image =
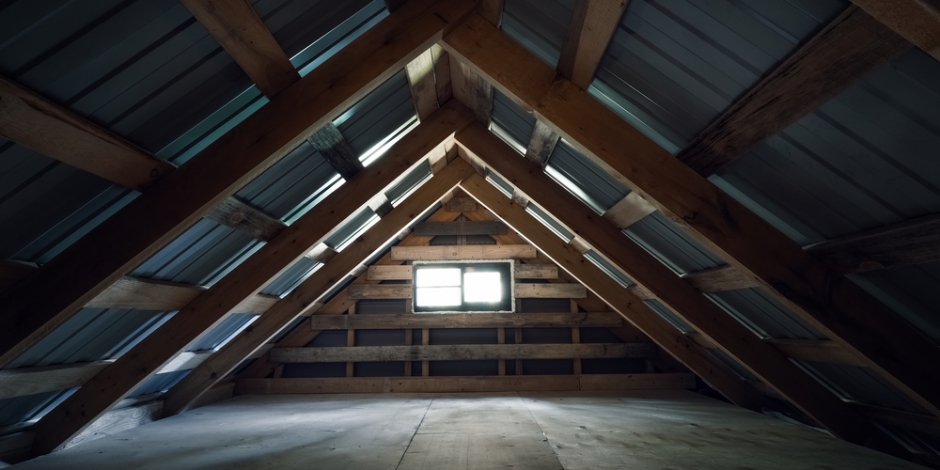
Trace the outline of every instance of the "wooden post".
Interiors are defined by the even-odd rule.
[[[422,329],[422,345],[429,345],[429,329],[425,328],[426,329]],[[424,360],[426,361],[422,361],[422,376],[429,377],[429,361]]]
[[[497,328],[497,344],[505,344],[505,328],[499,327],[501,328]],[[505,359],[498,359],[498,375],[506,375],[506,366]]]
[[[413,345],[413,329],[405,329],[405,345]],[[405,314],[413,314],[413,299],[405,299]],[[404,374],[406,377],[412,375],[412,361],[405,361],[404,368]]]
[[[347,330],[347,347],[355,347],[355,331],[352,327]],[[346,362],[346,377],[354,377],[354,362]],[[353,304],[348,310],[347,314],[351,316],[355,314],[356,304]]]
[[[570,341],[574,344],[580,344],[580,327],[571,327],[572,340]],[[576,375],[582,375],[582,366],[580,357],[573,359],[573,373]],[[578,313],[578,305],[575,300],[569,300],[571,313]]]

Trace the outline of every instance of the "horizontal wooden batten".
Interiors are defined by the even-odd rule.
[[[316,315],[309,317],[312,330],[377,329],[467,328],[512,328],[535,327],[622,327],[624,323],[623,317],[614,312],[591,312],[589,313],[462,313],[440,314],[380,314],[358,315]]]
[[[522,376],[433,377],[344,378],[241,379],[236,382],[236,394],[306,394],[329,393],[422,393],[477,392],[543,391],[616,390],[672,390],[691,389],[695,387],[695,375],[686,373],[672,374],[616,374],[540,376],[536,375]]]
[[[578,284],[536,284],[518,283],[514,285],[514,298],[585,298],[587,289]],[[353,284],[348,287],[349,298],[357,300],[376,299],[411,299],[413,295],[412,285],[408,284]]]
[[[405,361],[470,360],[515,359],[562,359],[585,358],[638,358],[643,359],[655,357],[656,347],[649,343],[611,343],[609,344],[505,344],[457,345],[370,346],[309,348],[272,348],[270,360],[280,363],[362,362]]]
[[[529,245],[440,245],[436,246],[429,246],[391,247],[391,259],[395,261],[436,260],[470,260],[493,259],[534,259],[537,253],[535,248]]]
[[[423,222],[416,225],[413,230],[414,234],[420,236],[487,235],[499,235],[507,233],[508,230],[505,224],[497,221],[455,221],[451,222]]]
[[[701,292],[720,292],[741,289],[760,287],[758,282],[752,278],[746,275],[740,270],[731,266],[723,266],[721,267],[707,269],[686,274],[682,277],[688,282],[697,290]]]
[[[367,271],[367,280],[372,281],[397,280],[404,280],[409,281],[413,279],[413,273],[412,266],[408,265],[400,265],[396,266],[384,265],[370,266]],[[544,264],[518,264],[514,269],[514,277],[517,279],[558,279],[558,270],[557,266]]]

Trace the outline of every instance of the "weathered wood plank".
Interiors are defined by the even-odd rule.
[[[465,196],[456,196],[444,203],[444,209],[449,212],[472,212],[478,210],[478,206],[473,199]]]
[[[496,235],[505,234],[508,230],[504,223],[498,222],[492,222],[454,221],[452,222],[423,222],[416,225],[413,229],[413,233],[420,236],[459,235]]]
[[[487,126],[492,118],[492,107],[494,92],[492,85],[477,74],[466,64],[449,55],[450,59],[453,97],[474,111],[478,121]]]
[[[352,316],[344,315],[316,315],[309,317],[312,330],[379,329],[461,328],[505,328],[528,327],[623,327],[623,317],[613,312],[583,312],[581,313],[460,313],[438,314],[376,314]]]
[[[423,120],[440,107],[435,79],[435,68],[434,55],[430,49],[429,49],[407,64],[405,68],[413,103],[417,112],[419,120]],[[449,59],[445,58],[443,59],[449,61]]]
[[[263,211],[252,206],[231,196],[210,212],[205,218],[248,234],[257,239],[265,241],[269,241],[286,228],[286,224]]]
[[[328,393],[422,393],[477,392],[542,391],[615,390],[690,389],[689,383],[694,381],[694,374],[612,374],[611,375],[529,376],[434,377],[345,378],[261,379],[241,379],[236,382],[236,394],[305,394]]]
[[[534,247],[526,245],[435,245],[437,246],[392,247],[391,252],[392,260],[401,261],[426,260],[478,260],[501,259],[530,259],[536,257],[536,251]]]
[[[930,379],[933,372],[929,364],[940,363],[940,350],[928,339],[879,301],[843,276],[813,258],[786,236],[700,175],[672,157],[669,153],[606,107],[566,80],[557,78],[554,70],[508,36],[478,16],[472,16],[444,37],[442,44],[451,56],[467,62],[511,98],[533,109],[536,115],[557,130],[578,150],[628,188],[638,193],[716,255],[758,280],[774,298],[828,337],[866,359],[872,369],[933,413],[940,415],[940,382]],[[630,148],[630,158],[623,158],[623,148]]]
[[[326,160],[344,179],[348,180],[363,168],[358,156],[335,125],[330,121],[314,133],[307,139],[311,146],[319,152]]]
[[[479,9],[480,15],[496,27],[500,26],[505,0],[483,0],[480,2]]]
[[[906,39],[935,58],[940,60],[940,6],[934,0],[851,0],[870,15],[893,30]]]
[[[648,215],[656,211],[655,207],[644,199],[636,192],[631,192],[604,213],[603,217],[609,221],[616,227],[622,230],[628,228]]]
[[[709,176],[725,165],[743,155],[757,144],[803,117],[869,73],[911,47],[907,41],[858,8],[851,6],[839,16],[727,109],[678,154],[677,158],[702,175]]]
[[[550,157],[560,137],[553,129],[536,120],[536,124],[530,137],[526,150],[525,158],[544,169],[547,165]]]
[[[140,191],[145,190],[158,180],[175,169],[173,165],[148,153],[123,139],[32,92],[0,77],[0,135],[23,146],[60,161],[126,187]]]
[[[921,217],[814,244],[803,248],[809,253],[835,270],[845,273],[857,273],[898,266],[930,262],[940,259],[940,215],[934,214]]]
[[[300,76],[265,24],[247,0],[180,0],[183,4],[232,57],[252,80],[261,92],[269,98],[275,97],[292,84],[300,80]]]
[[[333,347],[323,348],[275,348],[271,350],[272,361],[282,363],[355,362],[465,360],[522,359],[620,358],[647,358],[655,355],[655,346],[648,343],[617,343],[603,344],[516,344],[446,345],[378,346]]]
[[[348,287],[349,298],[354,300],[373,299],[411,299],[413,296],[412,285],[392,284],[377,285],[375,284],[353,284]]]
[[[374,26],[283,93],[268,103],[190,160],[66,249],[12,292],[0,294],[0,302],[7,308],[0,322],[0,364],[5,364],[60,325],[82,306],[191,226],[209,211],[293,149],[314,130],[329,122],[402,68],[405,64],[465,18],[476,6],[469,0],[438,2],[431,0],[413,0]],[[37,432],[37,453],[51,451],[41,434]]]
[[[759,283],[736,268],[732,266],[724,266],[685,274],[683,278],[697,290],[701,292],[720,292],[741,289],[760,287]]]
[[[413,267],[410,265],[401,265],[397,266],[385,265],[379,265],[375,266],[370,266],[367,270],[367,279],[371,281],[396,280],[404,280],[409,281],[413,279]],[[558,270],[557,266],[545,264],[517,264],[514,268],[514,277],[517,279],[556,279],[558,276]]]
[[[66,389],[83,385],[89,379],[109,365],[112,361],[99,361],[88,363],[83,363],[55,366],[36,367],[20,369],[4,370],[0,371],[0,399],[4,399]]]
[[[863,443],[879,432],[877,428],[848,407],[836,396],[788,360],[785,355],[763,342],[745,327],[677,276],[640,246],[631,242],[613,225],[599,217],[574,196],[562,191],[550,177],[542,172],[532,171],[535,167],[522,159],[509,159],[512,149],[481,126],[475,124],[457,134],[457,141],[467,152],[485,163],[489,171],[494,171],[512,184],[531,194],[553,194],[552,198],[537,202],[563,225],[578,228],[578,237],[582,237],[639,285],[643,286],[691,326],[712,340],[714,344],[787,398],[796,406],[841,437]],[[474,196],[465,183],[462,188]],[[594,291],[603,298],[608,293]],[[490,207],[488,202],[481,201],[485,206]]]
[[[516,263],[514,270],[514,277],[517,279],[558,279],[558,266],[547,264],[524,264]]]
[[[576,4],[557,66],[558,71],[576,85],[584,89],[588,88],[611,39],[617,28],[629,0],[579,0]]]
[[[849,365],[861,367],[866,367],[865,363],[844,349],[837,343],[827,340],[772,339],[767,341],[783,353],[792,359],[817,362]]]
[[[586,297],[586,291],[585,287],[579,284],[531,284],[517,283],[514,287],[514,294],[516,298],[545,298],[576,299]]]
[[[403,200],[397,207],[364,233],[326,264],[299,285],[254,323],[250,329],[243,331],[221,348],[219,352],[189,374],[166,395],[167,413],[175,414],[186,409],[190,403],[222,377],[226,376],[257,349],[266,343],[284,327],[315,304],[316,300],[380,247],[385,245],[398,231],[412,223],[444,194],[452,189],[461,180],[473,172],[472,168],[463,161],[454,161]],[[402,173],[379,169],[377,173],[393,178]],[[374,171],[373,167],[382,165],[377,163],[361,173],[363,177]],[[472,119],[467,111],[465,123]],[[399,144],[408,140],[406,136]]]

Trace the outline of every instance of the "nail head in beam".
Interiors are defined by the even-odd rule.
[[[473,16],[446,35],[441,43],[451,55],[470,62],[482,74],[492,80],[509,98],[538,109],[540,117],[560,131],[566,140],[628,188],[639,193],[672,221],[721,258],[758,279],[774,298],[831,339],[867,359],[872,369],[931,412],[940,416],[940,383],[931,379],[933,372],[929,364],[940,363],[940,352],[930,340],[870,294],[808,255],[788,237],[679,161],[608,108],[556,74],[550,66],[479,16]],[[623,158],[623,148],[630,148],[630,158]]]
[[[121,138],[62,107],[0,76],[0,101],[2,108],[0,115],[0,135],[14,142],[44,155],[95,175],[115,184],[138,191],[144,191],[163,176],[174,171],[174,165],[150,154]]]
[[[183,4],[222,46],[251,79],[262,93],[269,98],[273,98],[301,78],[287,56],[263,21],[247,0],[214,1],[210,0],[180,0]]]
[[[308,138],[310,145],[322,155],[326,160],[344,179],[348,180],[364,168],[355,152],[335,125],[330,121]]]
[[[282,221],[234,197],[229,197],[205,216],[205,218],[247,234],[258,240],[269,241],[287,227]]]
[[[728,108],[698,136],[677,154],[677,158],[703,176],[709,176],[722,167],[742,156],[756,145],[808,114],[860,79],[910,48],[910,43],[855,6],[849,6],[846,10]]]
[[[594,77],[595,73],[612,37],[617,29],[629,0],[579,0],[576,5],[561,52],[557,68],[560,73],[582,89],[587,89]]]

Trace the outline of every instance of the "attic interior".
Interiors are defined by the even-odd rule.
[[[20,468],[564,468],[940,468],[940,161],[935,157],[940,141],[940,3],[926,0],[13,0],[0,3],[0,466]]]

